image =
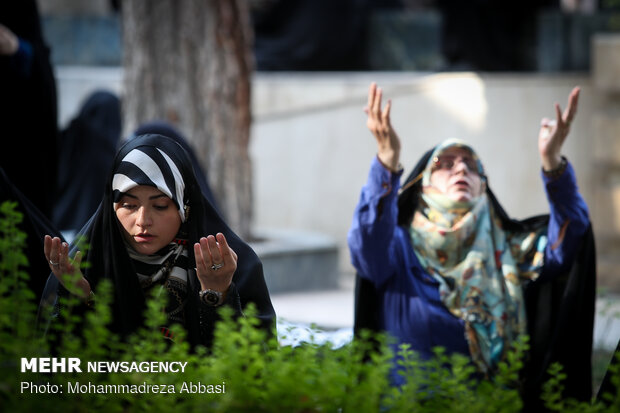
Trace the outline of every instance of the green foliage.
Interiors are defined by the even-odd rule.
[[[466,357],[447,354],[439,348],[433,360],[425,361],[405,345],[398,350],[398,358],[405,383],[400,387],[391,386],[389,378],[393,357],[387,337],[366,335],[364,340],[357,340],[338,348],[330,344],[303,343],[297,346],[282,345],[279,337],[270,338],[259,328],[255,310],[251,305],[243,318],[235,319],[229,309],[221,308],[222,321],[217,324],[213,348],[190,348],[180,326],[171,326],[175,333],[174,342],[163,338],[158,327],[164,324],[163,297],[149,299],[145,326],[127,339],[123,340],[111,333],[107,326],[111,318],[109,303],[112,295],[111,285],[104,283],[98,287],[96,306],[79,317],[81,304],[76,298],[63,309],[64,322],[51,325],[54,333],[43,336],[35,327],[37,307],[26,287],[26,260],[21,251],[25,238],[15,229],[21,217],[13,211],[14,205],[5,204],[0,208],[5,218],[0,223],[0,411],[89,412],[103,410],[109,412],[162,411],[255,412],[438,412],[518,412],[523,408],[516,388],[527,342],[518,342],[500,367],[497,376],[490,380],[477,380],[474,368]],[[187,362],[183,373],[134,372],[124,373],[101,373],[87,371],[87,363],[100,361],[126,362]],[[545,387],[543,398],[552,411],[575,412],[592,412],[605,411],[600,403],[580,403],[560,398],[563,375],[560,366],[553,366],[552,378]],[[80,358],[82,372],[52,373],[21,372],[20,359],[34,357]],[[22,392],[23,383],[34,383],[40,391],[53,386],[63,390],[56,393],[35,393],[31,387]],[[620,400],[611,398],[609,403],[620,412]],[[118,392],[122,388],[136,389],[138,393]],[[74,392],[78,383],[88,391]],[[165,393],[154,392],[155,385],[169,392]],[[117,389],[112,393],[99,392],[107,389]],[[377,345],[370,347],[371,337]]]

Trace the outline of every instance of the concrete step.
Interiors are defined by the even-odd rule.
[[[299,229],[257,229],[254,233],[259,241],[249,243],[262,261],[266,282],[271,294],[287,292],[304,292],[337,289],[339,285],[338,268],[338,246],[332,238],[322,233]]]

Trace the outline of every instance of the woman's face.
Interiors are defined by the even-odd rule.
[[[126,240],[136,252],[147,255],[153,254],[171,242],[180,230],[181,218],[174,201],[155,187],[140,185],[131,189],[123,195],[119,202],[114,205],[117,217],[124,229],[123,234]]]
[[[459,147],[451,147],[443,151],[433,163],[430,179],[431,187],[437,190],[452,200],[460,202],[467,202],[481,195],[482,191],[482,181],[477,169],[477,165],[469,150]],[[425,192],[432,190],[425,188]]]

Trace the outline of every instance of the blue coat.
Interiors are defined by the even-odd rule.
[[[469,356],[469,351],[464,332],[464,322],[450,313],[439,297],[438,282],[422,268],[414,252],[407,228],[398,225],[398,193],[400,186],[401,173],[391,173],[375,158],[372,162],[367,182],[362,191],[348,236],[352,262],[360,277],[371,282],[375,288],[378,327],[397,339],[395,347],[406,342],[425,359],[433,355],[432,349],[437,346],[445,348],[448,353],[457,352]],[[566,271],[571,265],[584,234],[589,228],[588,209],[577,188],[574,171],[569,163],[565,172],[559,178],[551,179],[543,174],[542,178],[549,202],[548,243],[545,252],[545,263],[538,283]]]

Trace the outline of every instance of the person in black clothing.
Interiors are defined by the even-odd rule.
[[[187,153],[177,142],[161,135],[148,134],[135,137],[121,147],[114,160],[112,170],[108,178],[100,207],[76,238],[85,238],[90,246],[84,258],[90,265],[81,273],[82,252],[55,237],[45,236],[44,254],[53,273],[49,278],[42,305],[52,303],[58,310],[69,290],[91,305],[100,280],[111,280],[113,293],[111,330],[125,338],[144,324],[147,297],[154,292],[164,294],[168,297],[165,311],[167,322],[161,329],[167,337],[174,336],[173,325],[180,324],[186,329],[189,344],[211,346],[215,323],[218,318],[217,308],[223,305],[230,306],[239,317],[250,302],[255,304],[262,327],[270,334],[275,328],[275,315],[265,282],[261,262],[252,249],[229,228],[202,193]],[[62,274],[78,274],[79,281],[74,287],[68,286]]]
[[[435,5],[441,16],[442,21],[441,36],[441,47],[446,66],[443,70],[476,71],[530,71],[536,69],[536,35],[537,19],[540,12],[546,8],[557,7],[557,2],[548,0],[504,1],[475,0],[471,1],[453,0],[436,0]]]
[[[366,0],[268,0],[259,3],[252,12],[252,21],[254,32],[254,53],[258,71],[326,71],[361,70],[365,68],[364,43],[369,8]]]
[[[0,88],[2,95],[0,102],[0,123],[3,127],[0,157],[0,165],[12,183],[50,220],[51,217],[57,170],[57,141],[58,137],[56,84],[50,58],[50,50],[43,37],[36,0],[0,2]]]

